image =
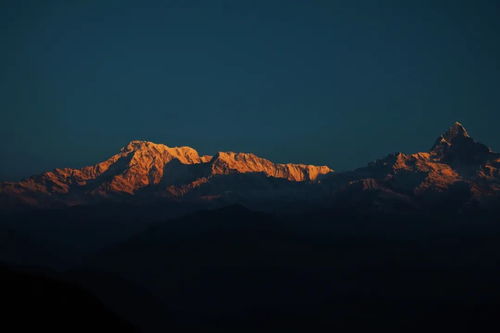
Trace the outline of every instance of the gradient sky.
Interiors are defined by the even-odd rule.
[[[461,121],[472,136],[499,151],[500,147],[500,1],[352,1],[272,1],[40,1],[2,0],[0,4],[0,127],[0,180],[13,180],[56,167],[78,167],[102,160],[115,153],[131,139],[144,139],[173,146],[190,145],[205,155],[226,150],[252,152],[278,162],[299,162],[328,165],[339,170],[357,167],[395,151],[414,152],[428,149],[438,135],[455,121]]]

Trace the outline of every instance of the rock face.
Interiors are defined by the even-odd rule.
[[[100,163],[79,169],[57,169],[14,183],[1,183],[0,188],[0,206],[24,205],[42,207],[85,205],[109,201],[142,203],[154,200],[181,201],[249,203],[259,202],[265,206],[281,201],[300,203],[310,203],[359,210],[410,210],[428,207],[462,207],[500,199],[500,154],[493,152],[486,146],[473,140],[460,123],[455,123],[439,137],[429,151],[410,154],[394,153],[353,171],[338,173],[326,166],[275,163],[250,153],[219,152],[213,156],[201,156],[191,147],[172,147],[145,141],[133,141],[121,149],[119,153]]]
[[[364,167],[350,172],[330,176],[325,182],[329,184],[335,198],[344,203],[348,201],[349,206],[365,207],[369,209],[377,209],[388,210],[406,208],[419,208],[430,205],[438,206],[453,203],[459,206],[486,201],[493,198],[498,198],[500,191],[500,154],[494,153],[486,146],[473,140],[462,125],[457,122],[438,138],[429,152],[422,152],[411,154],[397,153],[391,154]]]
[[[107,199],[119,200],[128,196],[147,197],[180,198],[197,191],[217,197],[221,194],[213,191],[199,191],[199,188],[215,182],[221,188],[221,178],[228,178],[229,183],[237,175],[246,175],[272,181],[270,178],[290,182],[315,182],[319,176],[333,172],[329,167],[298,164],[278,164],[249,153],[219,152],[214,156],[200,156],[197,151],[189,147],[172,147],[145,141],[132,141],[121,149],[119,153],[100,163],[79,169],[64,168],[51,171],[14,183],[3,183],[0,187],[0,193],[3,203],[20,204],[42,207],[55,205],[78,205],[98,202]],[[245,190],[245,184],[232,183],[223,185],[224,191],[229,188],[236,192]]]
[[[319,175],[327,174],[333,171],[328,166],[319,166],[299,164],[276,164],[267,160],[250,153],[220,152],[214,156],[211,166],[212,174],[247,173],[252,172],[263,173],[269,177],[280,178],[286,179],[290,181],[313,181],[317,179]]]
[[[500,155],[493,152],[488,147],[481,143],[476,142],[470,137],[465,129],[461,124],[457,122],[441,136],[437,140],[430,152],[433,158],[448,164],[461,172],[465,176],[473,176],[479,168],[492,161],[498,159]]]

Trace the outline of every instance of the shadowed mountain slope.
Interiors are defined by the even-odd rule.
[[[223,204],[240,203],[255,207],[300,207],[310,205],[382,210],[421,209],[428,206],[455,206],[460,208],[489,205],[499,199],[500,189],[500,154],[493,152],[486,146],[473,140],[462,125],[457,122],[437,139],[430,151],[411,154],[394,153],[353,171],[336,173],[328,167],[299,164],[278,164],[249,153],[220,152],[212,156],[200,156],[197,151],[189,147],[171,147],[144,141],[132,141],[117,154],[103,162],[79,169],[56,169],[15,183],[9,182],[0,184],[0,204],[4,207],[30,207],[49,208],[112,202],[141,204],[155,202],[181,202],[197,203],[218,202]]]
[[[132,141],[117,154],[98,164],[78,169],[67,168],[50,171],[15,183],[9,182],[0,184],[0,198],[4,206],[21,205],[40,207],[70,206],[96,203],[104,200],[121,201],[129,199],[134,196],[139,200],[146,198],[178,199],[214,180],[224,183],[224,179],[234,180],[233,175],[256,175],[264,181],[270,180],[267,190],[274,186],[273,180],[286,180],[280,184],[291,182],[313,182],[321,175],[333,172],[329,167],[298,164],[283,164],[275,163],[250,153],[219,152],[214,156],[200,156],[197,151],[189,147],[174,147],[143,141]],[[235,183],[221,187],[231,187],[234,192],[246,192],[245,184]],[[216,198],[223,193],[209,193]],[[206,199],[212,198],[209,194]],[[198,197],[204,197],[201,193]]]
[[[475,206],[488,205],[498,200],[500,191],[500,154],[493,152],[486,146],[473,140],[462,125],[457,122],[438,138],[430,151],[411,154],[406,154],[401,152],[390,154],[363,167],[349,172],[325,176],[323,182],[328,188],[334,202],[341,206],[364,208],[368,210],[383,210],[387,211],[402,210],[412,211],[430,206],[434,208],[439,206],[446,210],[450,205],[456,208],[465,208]]]

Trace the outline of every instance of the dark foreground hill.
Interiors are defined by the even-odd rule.
[[[319,214],[288,217],[252,212],[239,205],[213,211],[205,211],[159,224],[123,243],[96,255],[86,262],[89,269],[117,274],[146,288],[165,306],[167,322],[158,321],[158,326],[169,325],[179,331],[239,332],[318,331],[364,332],[368,331],[399,332],[476,332],[499,326],[496,319],[500,306],[500,288],[497,282],[500,277],[500,224],[491,216],[442,215],[400,216],[393,215],[357,216]]]
[[[237,204],[214,210],[204,210],[175,218],[161,218],[156,212],[150,216],[139,207],[118,206],[95,211],[79,208],[75,211],[46,211],[47,220],[37,227],[37,221],[17,220],[25,229],[8,233],[0,247],[2,258],[8,258],[10,263],[31,264],[55,264],[63,272],[56,274],[63,285],[79,286],[93,293],[104,306],[145,332],[231,332],[322,331],[363,332],[367,330],[390,332],[439,332],[451,330],[458,332],[486,331],[486,327],[496,327],[500,300],[500,266],[500,223],[498,210],[409,212],[389,213],[348,210],[314,210],[304,213],[274,214],[253,211]],[[37,289],[31,289],[18,286],[20,299],[39,299]],[[64,291],[69,301],[81,303],[79,295]],[[14,315],[23,316],[23,307],[10,307]],[[14,280],[23,282],[23,275],[16,275]],[[69,248],[82,250],[76,256]],[[102,308],[97,302],[89,307]],[[58,266],[63,257],[64,265]]]
[[[30,271],[23,269],[0,265],[0,287],[2,310],[1,323],[3,332],[90,332],[94,331],[111,332],[139,332],[136,328],[104,306],[98,299],[87,291],[76,285],[48,275],[39,271]]]
[[[325,167],[273,163],[251,154],[221,153],[212,156],[201,156],[190,147],[174,148],[146,142],[133,142],[107,161],[81,169],[59,169],[15,183],[0,184],[0,255],[0,260],[13,265],[46,266],[59,271],[57,279],[6,271],[3,286],[11,316],[23,324],[23,318],[34,318],[44,325],[52,323],[55,315],[65,326],[80,322],[82,313],[88,314],[87,329],[93,332],[109,325],[109,331],[127,331],[113,327],[121,324],[105,314],[107,308],[145,332],[332,332],[423,332],[495,332],[500,329],[497,319],[500,308],[500,155],[472,139],[460,123],[456,123],[439,138],[428,152],[412,154],[395,153],[353,171],[336,173]],[[84,289],[92,292],[99,301],[82,294]]]

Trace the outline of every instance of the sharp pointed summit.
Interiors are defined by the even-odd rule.
[[[469,137],[468,133],[464,126],[459,122],[455,122],[443,135],[443,139],[444,138],[451,141],[459,137]]]
[[[461,123],[455,122],[448,130],[437,139],[430,152],[434,158],[450,164],[455,167],[460,167],[466,165],[480,165],[490,158],[493,153],[490,148],[483,144],[475,141],[472,137],[470,137],[467,131]]]
[[[199,154],[195,149],[186,146],[174,147],[141,140],[130,141],[116,154],[102,162],[78,169],[65,168],[57,169],[16,182],[0,183],[0,207],[28,206],[39,207],[52,207],[82,205],[106,202],[151,202],[155,201],[178,202],[239,202],[264,203],[268,200],[276,203],[313,201],[328,202],[330,195],[334,197],[374,191],[384,196],[388,196],[404,204],[419,205],[419,200],[429,193],[450,193],[455,186],[464,186],[477,198],[500,193],[500,154],[494,153],[484,144],[474,141],[461,123],[456,122],[439,137],[430,151],[411,154],[397,153],[376,161],[363,168],[337,174],[327,166],[287,163],[276,163],[251,153],[219,152],[213,156]]]
[[[431,151],[440,150],[445,146],[449,146],[457,142],[466,138],[470,138],[469,134],[463,125],[459,122],[455,122],[451,127],[440,136],[438,138],[435,143],[431,149]]]

